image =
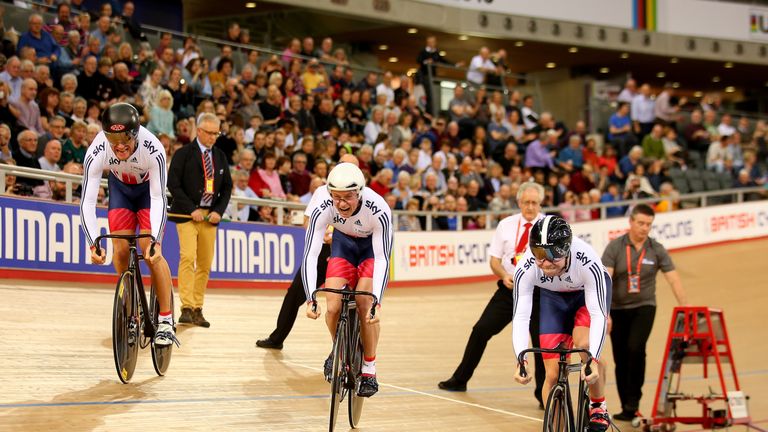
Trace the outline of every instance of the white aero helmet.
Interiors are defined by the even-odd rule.
[[[327,184],[328,191],[337,191],[341,192],[346,191],[356,191],[360,193],[365,185],[365,177],[361,170],[354,164],[347,162],[343,162],[335,166],[328,175]]]

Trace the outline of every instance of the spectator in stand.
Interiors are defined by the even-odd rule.
[[[616,112],[610,117],[609,124],[609,130],[608,139],[618,150],[619,154],[626,154],[631,147],[637,144],[637,138],[632,132],[632,121],[629,116],[630,104],[626,102],[620,102]]]
[[[248,185],[249,179],[249,173],[245,171],[232,170],[232,175],[233,185],[232,196],[236,197],[259,198]],[[226,212],[233,220],[244,221],[251,221],[257,218],[258,205],[249,205],[241,203],[236,203],[231,200]]]
[[[376,93],[377,97],[384,95],[385,97],[385,104],[387,107],[391,107],[394,105],[395,95],[395,91],[392,85],[393,75],[391,71],[386,71],[382,77],[382,81],[376,88]]]
[[[660,201],[656,204],[655,211],[657,213],[674,211],[679,209],[679,193],[675,190],[673,185],[667,181],[661,184],[659,192]]]
[[[392,180],[394,176],[392,169],[388,168],[383,168],[377,173],[376,177],[371,180],[369,187],[383,197],[391,192],[391,188]]]
[[[717,127],[717,133],[721,136],[732,136],[736,132],[736,128],[732,124],[732,116],[728,113],[724,113],[721,118],[721,122]]]
[[[37,133],[33,130],[28,129],[21,132],[17,135],[18,149],[12,153],[17,166],[39,169],[41,168],[37,154],[38,150],[38,138]],[[20,177],[17,183],[25,184],[31,187],[42,185],[42,181],[28,178]]]
[[[435,64],[451,64],[440,54],[440,50],[437,47],[437,40],[435,36],[427,36],[425,47],[419,53],[416,60],[419,68],[416,84],[422,84],[424,91],[426,100],[425,109],[427,112],[432,113],[432,83],[427,80],[437,77]]]
[[[28,31],[24,32],[20,37],[17,46],[19,54],[23,48],[28,46],[34,48],[37,58],[37,62],[47,64],[56,62],[59,56],[60,51],[60,47],[56,40],[47,32],[43,31],[43,19],[41,15],[37,14],[31,14],[28,19]]]
[[[10,144],[12,135],[10,127],[4,123],[0,123],[0,160],[9,160],[13,158]]]
[[[79,27],[79,23],[74,20],[71,14],[71,6],[65,2],[60,2],[57,7],[57,15],[51,23],[43,27],[46,32],[51,33],[54,26],[57,25],[61,26],[65,33],[63,38],[55,40],[60,45],[66,45],[68,42],[68,36],[70,31],[77,31]]]
[[[639,146],[634,146],[626,156],[622,157],[618,164],[618,169],[616,173],[621,175],[620,178],[624,180],[627,176],[635,171],[635,167],[639,164],[643,155],[643,148]]]
[[[289,178],[292,193],[300,197],[304,195],[309,191],[312,178],[310,173],[307,169],[307,165],[308,159],[306,154],[302,152],[295,152],[292,157],[292,169]]]
[[[619,193],[619,188],[617,184],[611,182],[608,186],[606,192],[602,196],[600,200],[601,203],[606,203],[622,201],[622,197]],[[625,206],[612,206],[606,208],[606,216],[610,218],[623,216],[625,212]]]
[[[174,115],[172,110],[173,104],[173,98],[171,94],[168,90],[163,89],[159,92],[157,105],[152,106],[149,112],[150,121],[147,125],[147,129],[156,135],[164,134],[175,140],[174,119]]]
[[[477,55],[472,58],[466,76],[467,81],[477,86],[485,85],[486,78],[486,74],[496,73],[497,69],[490,57],[490,50],[484,46],[480,48],[478,55]]]
[[[158,67],[153,70],[146,78],[139,89],[139,94],[141,102],[144,106],[145,111],[150,111],[156,105],[159,100],[159,94],[163,89],[161,85],[163,74],[163,70]]]
[[[654,101],[651,97],[651,89],[649,84],[644,84],[640,86],[639,92],[632,101],[631,108],[631,117],[633,121],[633,129],[639,140],[649,133],[653,127],[655,118],[655,105]],[[625,156],[621,154],[619,156]]]
[[[708,149],[710,141],[709,133],[704,126],[702,122],[703,118],[702,111],[699,109],[694,109],[691,114],[690,121],[686,126],[684,132],[684,137],[688,145],[689,150],[697,151],[704,154]]]
[[[334,62],[333,51],[333,40],[329,37],[325,37],[321,42],[320,48],[315,51],[314,56],[324,63],[330,63]]]
[[[62,154],[60,162],[62,166],[71,161],[82,165],[89,144],[86,140],[87,125],[81,121],[77,121],[71,126],[69,136],[63,144],[62,147]]]
[[[546,145],[546,142],[549,135],[554,135],[555,131],[551,131],[541,132],[538,138],[528,145],[525,156],[525,168],[539,168],[547,170],[550,170],[554,168],[554,157],[557,153],[553,150],[549,150]]]
[[[726,150],[729,145],[731,140],[731,136],[724,136],[712,135],[712,141],[709,146],[707,154],[706,167],[709,170],[713,170],[719,172],[723,172],[725,168],[724,164],[726,156]]]
[[[562,149],[558,155],[557,160],[559,167],[563,170],[570,173],[571,172],[580,171],[584,164],[583,156],[582,141],[580,135],[571,135],[567,148]]]
[[[726,149],[726,159],[732,160],[732,168],[731,173],[736,174],[744,165],[744,161],[741,141],[741,137],[739,132],[735,132],[732,136]]]
[[[656,98],[654,106],[654,116],[665,125],[676,129],[676,121],[681,107],[686,104],[687,99],[683,97],[673,103],[674,91],[672,83],[666,83],[661,93]]]
[[[35,100],[37,93],[37,83],[33,78],[24,79],[19,96],[16,100],[11,100],[11,105],[17,113],[17,119],[20,125],[26,128],[34,131],[38,134],[43,134],[45,131],[41,122],[41,115],[39,107]],[[21,166],[26,166],[21,163],[17,158],[17,163]]]
[[[643,155],[645,158],[666,160],[666,154],[662,140],[664,130],[662,124],[656,124],[648,135],[644,136],[642,143]]]
[[[282,187],[279,175],[276,169],[277,157],[272,151],[265,154],[260,167],[255,170],[251,173],[248,185],[260,197],[264,198],[285,199],[286,195]]]
[[[37,159],[41,169],[48,171],[57,172],[61,170],[59,163],[61,159],[62,151],[62,143],[58,140],[52,140],[45,143],[43,155]]]
[[[18,98],[20,94],[23,80],[20,73],[21,71],[21,61],[17,56],[12,56],[6,61],[5,68],[0,74],[0,80],[5,82],[10,86],[11,94],[6,96],[10,101]]]
[[[637,85],[635,80],[630,78],[626,82],[624,87],[617,97],[617,101],[620,103],[625,103],[628,105],[630,105],[637,94]]]
[[[279,120],[282,113],[282,106],[281,95],[279,89],[276,85],[270,85],[267,90],[267,97],[265,101],[258,103],[259,111],[262,115],[263,119],[263,125],[269,128],[274,128]]]

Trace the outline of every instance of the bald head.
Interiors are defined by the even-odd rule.
[[[348,153],[341,156],[339,162],[341,163],[343,162],[352,163],[359,167],[359,162],[357,157],[351,154],[348,154]]]

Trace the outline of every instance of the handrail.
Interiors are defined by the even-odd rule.
[[[762,186],[745,188],[734,188],[716,191],[692,193],[673,198],[667,197],[654,197],[595,204],[574,206],[567,208],[568,211],[575,210],[587,210],[600,209],[600,220],[607,219],[607,208],[622,207],[644,203],[651,204],[670,199],[681,202],[687,202],[696,201],[698,205],[706,206],[709,199],[720,196],[736,196],[736,202],[743,202],[746,194],[763,194],[768,191],[768,187]],[[83,176],[65,173],[48,171],[11,165],[0,164],[0,191],[6,191],[5,175],[11,175],[42,180],[64,181],[67,187],[66,198],[67,202],[71,202],[73,185],[83,183]],[[420,210],[416,211],[398,210],[393,210],[394,228],[398,228],[398,216],[403,215],[425,216],[427,225],[426,231],[433,230],[432,219],[439,217],[459,217],[460,222],[466,217],[485,216],[489,222],[495,218],[500,218],[519,211],[520,210],[489,210],[465,212],[428,211]],[[239,204],[276,207],[278,224],[283,224],[284,211],[301,210],[307,209],[305,204],[281,200],[232,196],[230,201]],[[541,210],[546,213],[561,212],[565,209],[558,207],[546,207]],[[102,179],[101,186],[107,187],[107,179]],[[457,229],[462,230],[462,223],[457,223]],[[486,224],[489,229],[491,224]]]

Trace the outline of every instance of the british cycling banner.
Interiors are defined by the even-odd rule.
[[[3,274],[11,278],[16,270],[19,277],[24,277],[22,272],[41,271],[49,274],[59,274],[60,278],[44,277],[48,279],[72,281],[75,274],[85,282],[89,281],[89,275],[115,275],[111,264],[112,246],[110,241],[102,241],[107,253],[107,265],[92,265],[89,261],[90,251],[81,227],[79,206],[32,199],[0,197],[0,269],[12,271]],[[278,286],[290,281],[299,267],[304,245],[304,228],[250,223],[227,222],[219,225],[211,276],[212,285],[227,286],[226,281],[239,282],[228,286],[248,287],[249,282],[278,282]],[[175,278],[177,273],[180,249],[175,224],[169,222],[162,243],[163,253]],[[99,234],[107,234],[108,228],[105,208],[97,208]]]

